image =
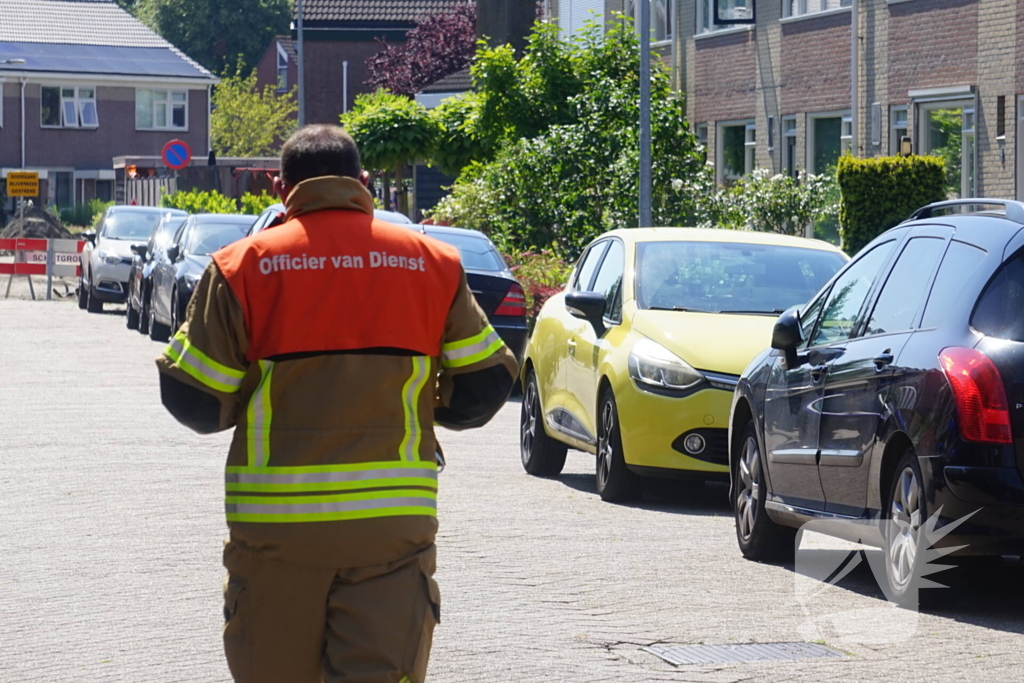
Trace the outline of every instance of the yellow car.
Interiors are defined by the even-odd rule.
[[[597,455],[596,488],[605,501],[625,501],[641,495],[645,476],[681,476],[702,479],[728,477],[728,419],[733,390],[742,371],[757,353],[769,346],[774,323],[780,313],[811,298],[849,260],[839,249],[820,241],[757,232],[679,228],[613,230],[593,241],[582,255],[565,289],[545,302],[526,350],[522,371],[521,454],[525,471],[536,476],[558,476],[570,447]]]

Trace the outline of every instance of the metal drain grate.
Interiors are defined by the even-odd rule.
[[[643,650],[653,654],[676,666],[778,660],[791,660],[815,658],[840,658],[844,655],[822,645],[810,643],[750,643],[748,644],[701,645],[688,646],[667,644],[644,647]]]

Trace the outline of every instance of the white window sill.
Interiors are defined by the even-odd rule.
[[[656,49],[666,47],[670,47],[673,41],[671,36],[668,38],[663,40],[657,41],[652,41],[650,45],[652,49]]]
[[[189,132],[188,128],[142,128],[136,127],[136,132],[166,132],[185,133]]]
[[[41,125],[40,128],[46,130],[97,130],[99,125],[67,126],[61,126]]]
[[[912,1],[913,0],[886,0],[887,4],[899,4]]]
[[[704,32],[704,33],[695,34],[694,39],[699,40],[723,36],[724,35],[732,35],[745,32],[749,32],[754,30],[754,25],[742,25],[737,27]]]
[[[797,22],[851,12],[851,7],[841,7],[833,9],[780,18],[780,23],[785,24]]]

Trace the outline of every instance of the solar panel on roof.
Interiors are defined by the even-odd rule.
[[[24,64],[18,64],[15,68],[20,71],[150,76],[208,79],[209,76],[169,48],[150,48],[6,42],[0,42],[0,53],[7,59],[25,59]]]

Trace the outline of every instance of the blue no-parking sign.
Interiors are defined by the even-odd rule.
[[[189,147],[185,142],[178,140],[171,140],[164,145],[161,155],[163,161],[166,166],[172,169],[179,170],[188,166],[191,160],[191,151]]]

